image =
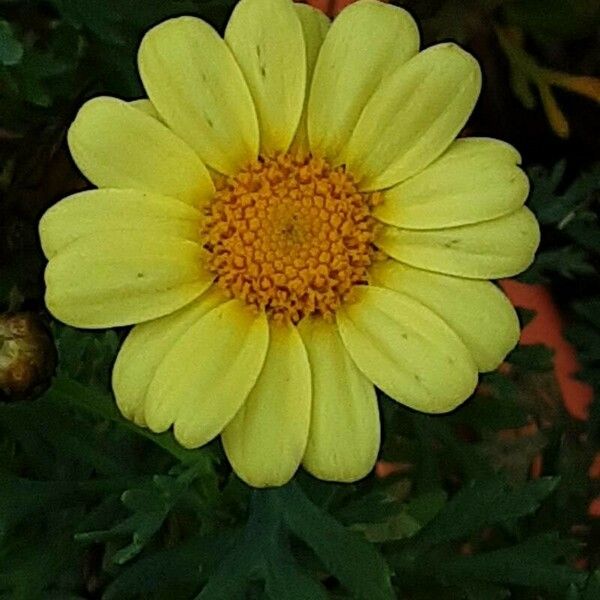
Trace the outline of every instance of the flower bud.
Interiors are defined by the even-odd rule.
[[[38,316],[30,312],[6,313],[0,315],[0,389],[9,396],[25,395],[30,392],[39,384],[51,376],[56,362],[55,351],[49,335]]]

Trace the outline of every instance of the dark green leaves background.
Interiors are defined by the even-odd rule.
[[[451,415],[436,417],[417,414],[381,396],[384,440],[381,459],[399,464],[399,471],[386,479],[372,475],[352,486],[323,483],[301,472],[287,487],[252,491],[232,474],[218,442],[192,452],[179,447],[170,434],[154,435],[122,419],[110,394],[110,368],[125,331],[83,332],[52,321],[43,306],[43,260],[35,229],[42,211],[62,197],[86,186],[65,152],[64,136],[71,118],[85,99],[99,93],[134,99],[142,94],[135,68],[136,49],[144,30],[167,17],[196,14],[222,30],[234,0],[0,0],[0,312],[26,311],[45,323],[59,355],[54,377],[21,394],[0,394],[0,598],[20,600],[97,598],[317,600],[323,598],[492,600],[504,598],[562,598],[586,600],[600,599],[598,524],[585,513],[600,489],[586,474],[600,443],[600,404],[592,404],[589,422],[576,422],[565,413],[552,373],[552,352],[543,347],[520,347],[510,355],[508,369],[484,376],[476,396]],[[533,186],[530,204],[543,226],[543,243],[535,263],[520,279],[548,284],[563,312],[582,367],[581,376],[600,394],[600,260],[598,108],[593,101],[559,91],[557,97],[571,125],[571,138],[560,141],[551,131],[541,108],[525,108],[510,86],[510,65],[496,38],[496,26],[521,29],[527,51],[543,66],[571,73],[599,74],[598,5],[592,0],[412,0],[401,3],[418,17],[426,44],[456,38],[481,60],[485,76],[484,92],[467,133],[504,138],[521,149]],[[542,477],[532,478],[530,464],[543,457]]]

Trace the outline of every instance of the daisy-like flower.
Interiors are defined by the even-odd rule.
[[[131,102],[101,96],[84,104],[67,134],[70,150],[81,171],[99,189],[71,195],[48,210],[40,224],[42,246],[48,258],[46,304],[55,317],[76,327],[95,328],[135,325],[121,348],[114,368],[113,385],[118,405],[124,416],[157,433],[171,429],[183,447],[199,447],[219,435],[236,474],[253,486],[281,485],[290,479],[300,464],[318,478],[340,481],[358,480],[372,470],[381,440],[375,388],[413,409],[437,414],[454,409],[474,391],[478,372],[495,369],[519,338],[516,313],[500,290],[487,280],[513,275],[529,266],[539,241],[538,225],[524,204],[529,188],[515,148],[494,139],[455,139],[475,105],[482,81],[476,60],[453,43],[440,44],[419,52],[419,30],[406,10],[370,0],[361,0],[343,11],[332,24],[317,10],[285,0],[240,0],[221,39],[207,23],[191,16],[168,20],[146,33],[139,51],[139,72],[149,99]]]

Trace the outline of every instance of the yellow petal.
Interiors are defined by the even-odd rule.
[[[196,300],[170,315],[135,326],[128,335],[119,351],[112,373],[112,383],[118,406],[124,416],[139,425],[145,426],[144,405],[147,390],[161,362],[175,344],[189,328],[195,325],[201,317],[226,300],[223,293],[214,285]]]
[[[355,481],[367,475],[374,467],[380,444],[380,424],[376,394],[373,385],[355,365],[345,348],[335,325],[318,318],[307,318],[301,322],[299,328],[308,353],[312,378],[313,399],[309,439],[303,461],[304,467],[312,474],[320,479],[343,482]]]
[[[256,315],[238,300],[231,300],[212,309],[178,339],[161,363],[148,389],[145,405],[145,417],[148,427],[155,432],[162,432],[174,424],[174,434],[179,443],[188,448],[201,446],[219,434],[240,408],[254,385],[263,365],[269,339],[268,323],[264,312]]]
[[[302,154],[308,154],[310,150],[309,146],[307,128],[307,108],[310,86],[319,51],[324,40],[330,25],[330,21],[324,13],[306,4],[296,4],[294,6],[301,23],[303,31],[306,51],[306,87],[304,105],[299,125],[294,138],[291,149]]]
[[[344,154],[344,158],[350,172],[356,176],[365,190],[383,189],[405,180],[419,172],[443,153],[464,126],[476,102],[481,86],[481,73],[477,61],[469,54],[453,43],[435,45],[423,51],[403,65],[380,85],[372,96],[361,115]]]
[[[398,261],[426,270],[477,279],[495,279],[514,275],[526,269],[532,262],[539,243],[539,225],[530,210],[524,207],[510,214],[491,221],[446,229],[419,231],[414,231],[385,226],[378,232],[376,242],[379,248]]]
[[[449,326],[426,307],[409,297],[391,290],[367,285],[361,289],[356,303],[348,304],[338,311],[337,317],[340,335],[348,351],[360,370],[376,385],[392,398],[414,409],[430,413],[442,413],[452,410],[470,396],[477,382],[477,369],[468,350]]]
[[[519,338],[519,323],[515,309],[499,288],[487,281],[478,281],[433,273],[410,267],[391,260],[374,264],[370,272],[371,281],[378,286],[386,287],[410,296],[429,308],[445,321],[458,335],[470,351],[479,370],[483,372],[494,370],[515,346]]]
[[[235,7],[226,29],[225,39],[237,61],[249,87],[257,113],[260,133],[260,146],[262,154],[288,150],[298,125],[304,101],[306,70],[305,47],[301,24],[291,2],[287,0],[241,0]]]
[[[257,157],[259,144],[257,119],[250,93],[240,70],[225,42],[206,22],[194,17],[185,16],[165,21],[146,33],[140,47],[138,59],[140,74],[149,97],[163,119],[175,133],[189,144],[206,164],[223,173],[234,174],[244,165]]]
[[[54,205],[43,215],[39,226],[42,249],[47,257],[51,258],[73,241],[88,235],[102,232],[109,235],[112,231],[132,229],[152,235],[164,235],[197,241],[201,214],[193,207],[178,200],[144,191],[105,188],[97,190],[91,190],[73,194]]]
[[[315,69],[308,106],[308,135],[313,153],[327,158],[333,162],[339,163],[341,154],[351,135],[362,111],[370,97],[385,77],[400,65],[416,54],[419,48],[419,35],[417,26],[408,12],[401,8],[370,0],[359,0],[343,10],[333,23],[321,49]]]
[[[222,438],[225,451],[234,470],[247,484],[257,487],[280,486],[290,480],[301,462],[306,446],[310,421],[311,399],[311,378],[306,350],[295,326],[271,323],[269,346],[262,371],[255,385],[241,409],[223,431]]]
[[[511,213],[522,206],[529,192],[529,183],[526,175],[518,166],[521,157],[512,146],[498,140],[481,138],[457,139],[443,155],[417,175],[385,191],[384,202],[375,209],[375,217],[386,223],[408,229],[431,229],[456,226],[490,220]]]
[[[116,98],[100,97],[88,101],[80,110],[68,133],[69,147],[74,160],[84,175],[98,187],[113,187],[149,191],[174,197],[193,205],[199,205],[212,198],[214,188],[207,170],[193,150],[166,127],[148,114]]]
[[[158,120],[161,120],[160,116],[158,112],[155,107],[149,99],[145,98],[143,98],[128,102],[129,105]]]
[[[100,328],[127,325],[142,322],[171,313],[195,299],[212,283],[213,275],[203,267],[205,251],[197,244],[188,240],[142,232],[117,230],[119,231],[96,233],[77,239],[52,258],[48,264],[45,275],[46,285],[46,304],[51,313],[58,319],[73,326],[87,328]]]

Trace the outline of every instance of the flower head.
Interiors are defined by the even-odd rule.
[[[529,191],[518,153],[511,146],[493,139],[456,139],[479,95],[481,77],[477,61],[455,44],[442,44],[419,52],[419,30],[406,10],[370,0],[360,0],[343,11],[332,24],[317,10],[285,0],[240,0],[221,39],[205,22],[188,16],[167,21],[146,33],[139,51],[139,70],[149,99],[129,103],[113,98],[96,98],[83,105],[68,134],[74,162],[97,188],[64,199],[44,214],[39,231],[48,260],[46,302],[53,315],[74,326],[95,328],[135,324],[119,353],[112,378],[117,402],[124,416],[158,433],[170,429],[184,447],[199,447],[220,434],[231,465],[244,480],[255,486],[279,485],[290,479],[300,464],[320,479],[353,481],[370,472],[379,450],[380,428],[375,386],[413,409],[434,413],[452,410],[473,392],[479,371],[494,370],[517,341],[519,330],[514,308],[489,280],[514,274],[529,266],[539,240],[538,224],[523,204]]]

